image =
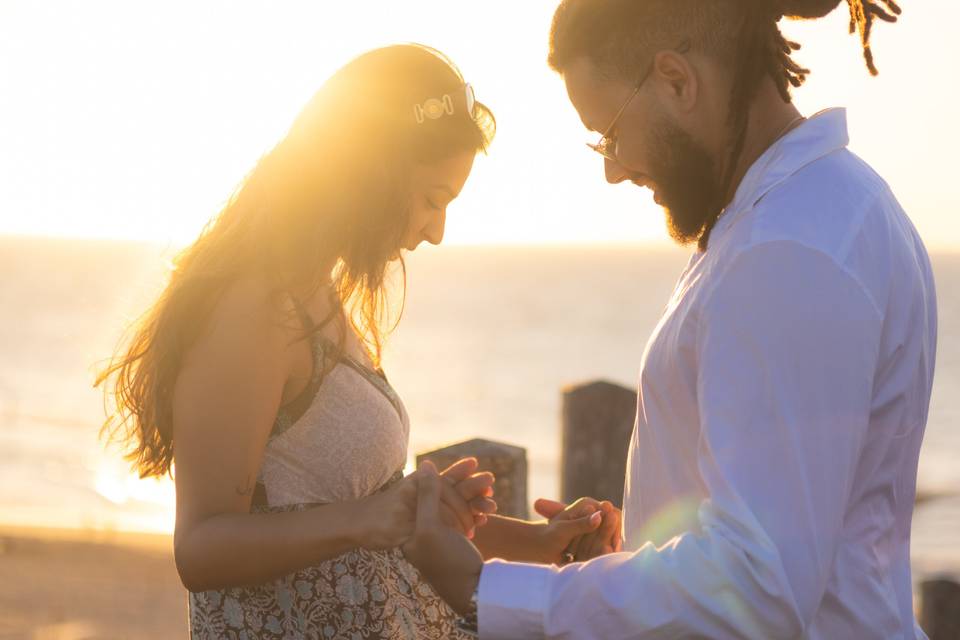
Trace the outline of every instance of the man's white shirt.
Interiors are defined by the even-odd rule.
[[[926,638],[914,620],[909,545],[918,457],[928,412],[936,349],[936,297],[928,256],[916,231],[885,182],[847,148],[846,111],[834,108],[815,115],[776,142],[752,165],[712,233],[709,250],[693,254],[645,350],[641,366],[637,419],[630,447],[624,497],[624,552],[562,567],[488,561],[481,574],[478,601],[480,638],[762,638],[859,639]]]

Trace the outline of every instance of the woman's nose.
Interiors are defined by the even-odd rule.
[[[431,219],[429,223],[423,230],[423,235],[427,241],[434,245],[439,245],[442,241],[444,235],[446,210],[443,210]]]

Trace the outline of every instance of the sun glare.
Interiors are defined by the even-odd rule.
[[[96,472],[94,488],[99,495],[117,507],[115,521],[111,523],[117,528],[165,533],[171,532],[175,519],[175,488],[173,482],[167,478],[151,478],[141,479],[117,458],[103,460]]]
[[[281,136],[301,106],[333,70],[360,51],[391,42],[420,40],[449,54],[497,116],[500,130],[489,157],[481,159],[461,199],[451,208],[446,241],[453,244],[666,241],[662,214],[647,194],[630,186],[610,187],[603,182],[602,167],[582,145],[586,134],[564,95],[562,83],[545,65],[546,38],[555,1],[470,3],[431,1],[353,3],[170,2],[159,10],[148,4],[114,1],[91,3],[4,3],[0,9],[0,59],[17,62],[0,66],[0,86],[11,99],[0,102],[0,233],[136,238],[181,245],[192,240],[262,153]],[[838,104],[849,106],[853,146],[889,180],[931,245],[960,244],[960,223],[943,213],[960,205],[947,174],[960,134],[951,112],[958,96],[954,84],[933,81],[950,75],[947,57],[929,56],[918,67],[909,53],[925,48],[925,35],[960,15],[955,2],[933,0],[908,6],[899,25],[877,25],[873,40],[881,77],[869,78],[840,10],[830,20],[784,27],[805,45],[797,59],[814,70],[807,86],[797,92],[797,100],[807,113]]]

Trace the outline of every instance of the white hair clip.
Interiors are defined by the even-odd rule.
[[[445,94],[440,98],[430,98],[421,104],[414,105],[414,112],[415,118],[418,124],[422,124],[426,119],[436,120],[446,115],[453,115],[455,112],[454,100],[449,94]],[[464,85],[464,100],[466,108],[466,112],[472,117],[474,109],[476,103],[474,93],[471,85],[468,83]]]

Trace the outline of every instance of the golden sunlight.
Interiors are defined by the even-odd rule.
[[[915,637],[924,629],[959,628],[960,436],[960,196],[954,175],[960,140],[954,58],[945,51],[960,10],[956,0],[662,0],[530,0],[288,0],[0,1],[0,636],[44,638],[313,637],[458,636],[454,627],[501,618],[482,637],[637,637],[670,633],[693,637]],[[781,22],[782,41],[776,21],[786,7],[813,20]],[[872,78],[863,59],[868,40],[880,74]],[[438,478],[422,459],[446,468]]]
[[[0,55],[18,63],[0,68],[0,81],[16,99],[0,104],[0,168],[7,177],[0,191],[0,233],[122,237],[180,244],[190,241],[258,158],[281,135],[305,101],[332,71],[359,52],[389,42],[422,41],[449,53],[498,117],[500,132],[488,158],[483,158],[463,196],[451,210],[446,241],[454,244],[666,241],[662,216],[646,192],[603,184],[602,167],[582,145],[588,136],[565,98],[562,83],[545,65],[546,36],[555,2],[495,2],[479,5],[422,0],[402,3],[233,2],[165,3],[162,12],[143,4],[114,1],[91,3],[4,3],[0,11]],[[889,179],[927,239],[934,246],[960,244],[960,222],[944,213],[960,206],[947,172],[960,138],[950,111],[959,97],[953,83],[936,82],[951,75],[947,56],[930,55],[918,66],[913,52],[927,49],[924,36],[960,16],[956,2],[933,0],[907,8],[897,28],[876,27],[874,45],[881,76],[870,79],[858,55],[856,38],[846,35],[844,12],[811,24],[787,24],[785,30],[806,45],[797,57],[814,70],[807,86],[797,92],[797,100],[807,113],[838,104],[850,107],[852,144]],[[908,126],[886,127],[892,113]]]

